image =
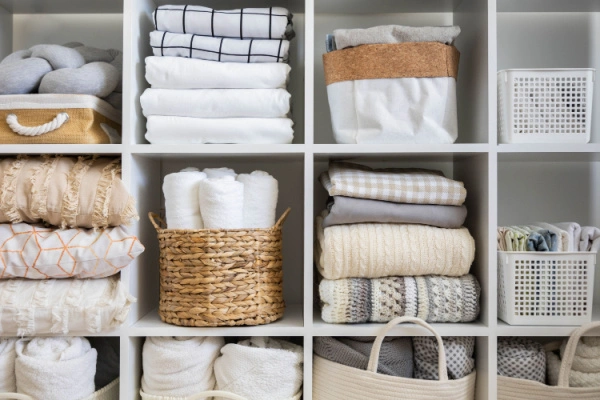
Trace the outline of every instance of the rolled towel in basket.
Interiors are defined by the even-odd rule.
[[[589,251],[596,252],[600,250],[600,229],[596,227],[584,226],[581,232],[581,240],[579,244],[579,251]]]
[[[555,225],[543,222],[536,222],[524,228],[530,228],[537,232],[538,228],[548,230],[556,235],[557,247],[557,251],[567,252],[568,251],[576,251],[575,248],[576,244],[572,243],[572,236],[566,231],[560,228]]]
[[[574,222],[563,222],[559,223],[552,223],[552,225],[566,232],[569,238],[570,245],[568,251],[575,251],[573,252],[579,251],[579,244],[581,240],[581,234],[582,228],[578,223]]]
[[[198,194],[201,181],[208,177],[205,173],[198,171],[186,171],[182,172],[172,173],[165,176],[162,187],[165,200],[165,205],[167,224],[168,229],[203,229],[204,225],[200,211],[199,198]]]
[[[214,370],[217,383],[217,389],[234,393],[251,400],[276,400],[299,399],[303,380],[303,347],[282,340],[265,337],[253,337],[235,344],[229,344],[221,349],[221,355],[215,362]],[[217,396],[214,400],[223,400]]]
[[[417,317],[430,322],[469,322],[475,320],[479,314],[480,286],[474,276],[470,274],[456,278],[439,276],[411,277],[389,277],[377,279],[369,279],[357,278],[332,280],[324,279],[320,282],[319,291],[322,308],[322,319],[328,323],[348,323],[387,322],[399,316]]]
[[[323,217],[328,216],[326,212],[316,220],[317,230],[317,244],[315,256],[320,274],[327,279],[339,279],[356,277],[369,278],[376,278],[392,276],[415,276],[430,275],[461,276],[467,274],[473,261],[475,252],[475,243],[467,228],[448,229],[422,225],[398,224],[381,224],[371,223],[348,225],[339,225],[323,228]]]
[[[200,182],[199,199],[200,208],[205,229],[236,229],[244,227],[244,184],[235,180],[234,176],[225,176],[218,178],[209,178]]]
[[[334,34],[336,49],[340,50],[345,48],[358,46],[368,44],[387,44],[413,42],[437,42],[448,45],[453,44],[455,40],[461,31],[460,26],[447,26],[435,27],[431,26],[421,27],[417,27],[397,25],[386,25],[363,29],[338,29],[334,30]]]
[[[569,377],[569,387],[600,387],[600,337],[582,337],[577,344]],[[558,381],[558,376],[561,365],[561,360],[564,356],[567,340],[564,340],[560,347],[560,357],[556,354],[552,352],[547,353],[548,380],[551,385],[557,385]]]
[[[16,356],[15,347],[16,339],[12,338],[0,338],[0,393],[8,392],[12,393],[16,392],[15,360]]]
[[[144,343],[142,356],[143,372],[141,388],[144,393],[157,396],[191,396],[200,392],[215,389],[215,376],[213,372],[213,365],[219,354],[219,351],[225,343],[223,337],[148,337]]]
[[[546,369],[546,354],[542,345],[525,338],[515,337],[501,337],[498,341],[498,375],[514,378],[530,380],[545,383]]]
[[[557,234],[547,229],[541,229],[537,231],[531,232],[527,238],[527,251],[549,251],[554,252],[558,251],[558,247]]]
[[[244,184],[244,228],[271,228],[275,223],[277,202],[278,198],[278,181],[265,171],[255,171],[250,174],[239,174],[236,180]]]
[[[316,337],[314,344],[314,353],[319,356],[331,361],[344,365],[363,370],[367,369],[372,346],[374,341],[374,337]],[[382,342],[377,372],[386,375],[410,378],[413,378],[413,347],[411,338],[405,337],[387,338]]]
[[[472,373],[475,368],[475,361],[473,357],[475,346],[475,337],[442,337],[447,363],[447,367],[449,379],[460,379]],[[428,380],[438,380],[438,344],[435,337],[427,336],[429,337],[413,337],[413,348],[415,364],[415,371],[414,378]]]
[[[202,171],[206,174],[207,178],[220,178],[226,176],[231,176],[235,178],[237,177],[237,173],[232,169],[224,167],[220,168],[206,168]]]
[[[82,337],[52,337],[40,338],[24,339],[19,340],[16,344],[17,357],[15,367],[18,393],[29,395],[35,399],[52,400],[80,400],[94,393],[95,389],[94,380],[96,369],[97,351],[92,348],[88,340]]]

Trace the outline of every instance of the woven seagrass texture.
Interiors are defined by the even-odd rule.
[[[158,233],[160,252],[160,292],[159,315],[163,321],[174,325],[200,327],[215,326],[260,325],[272,322],[282,317],[285,307],[283,299],[282,242],[282,225],[289,212],[289,207],[273,227],[266,229],[236,229],[232,230],[210,229],[194,230],[162,229],[163,221],[154,213],[148,214]]]

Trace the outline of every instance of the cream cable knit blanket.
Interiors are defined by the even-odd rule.
[[[323,229],[323,217],[328,214],[325,210],[316,220],[318,240],[315,253],[316,261],[320,274],[327,279],[338,279],[358,277],[363,278],[377,278],[391,276],[415,276],[430,275],[461,276],[468,273],[475,254],[475,243],[467,228],[447,229],[421,225],[387,224],[357,224],[333,226]]]
[[[574,358],[569,377],[569,387],[600,387],[600,337],[582,337],[577,345]],[[558,381],[558,376],[562,360],[567,343],[565,339],[560,348],[560,357],[556,354],[552,352],[548,352],[548,377],[550,385],[557,385]]]
[[[469,274],[458,278],[436,276],[414,277],[390,277],[379,279],[364,279],[358,278],[333,280],[323,279],[318,287],[322,306],[322,319],[328,323],[346,323],[387,322],[399,316],[408,316],[417,317],[430,322],[469,322],[475,320],[479,314],[480,286],[474,276]]]

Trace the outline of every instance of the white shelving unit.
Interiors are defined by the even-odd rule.
[[[291,336],[303,339],[305,351],[304,399],[312,399],[312,339],[316,336],[353,336],[376,335],[380,324],[334,325],[324,323],[314,305],[313,239],[314,217],[322,210],[327,195],[315,179],[327,166],[329,159],[349,159],[376,166],[417,166],[441,169],[450,177],[466,182],[469,215],[466,223],[477,243],[476,259],[471,271],[482,285],[481,317],[476,322],[464,324],[434,324],[444,336],[477,336],[477,400],[496,399],[496,345],[498,336],[560,337],[569,335],[573,327],[511,326],[497,320],[496,226],[536,220],[575,220],[583,224],[600,226],[600,87],[597,78],[591,144],[581,145],[497,145],[496,72],[504,68],[565,67],[600,67],[600,2],[596,0],[295,0],[190,0],[186,2],[220,8],[281,5],[293,11],[296,34],[291,51],[292,75],[289,90],[292,94],[296,136],[292,145],[214,145],[154,146],[144,141],[145,125],[138,98],[147,86],[144,77],[144,58],[151,53],[147,37],[152,28],[151,13],[158,4],[187,3],[183,0],[0,0],[0,58],[36,41],[55,43],[76,40],[99,47],[115,47],[124,50],[123,145],[0,145],[0,154],[40,153],[121,155],[124,181],[137,198],[141,220],[134,228],[147,250],[121,277],[138,300],[122,328],[103,335],[118,337],[121,344],[121,400],[138,399],[143,338],[147,336],[177,335],[242,336]],[[284,228],[284,294],[288,307],[283,319],[267,326],[223,328],[182,328],[161,322],[156,311],[158,303],[158,255],[156,233],[145,215],[162,209],[161,182],[166,173],[188,166],[228,166],[243,172],[261,168],[274,174],[280,183],[279,214],[290,205],[293,211]],[[324,35],[336,28],[366,27],[383,24],[432,25],[460,24],[462,32],[456,44],[461,54],[458,83],[459,137],[456,145],[336,145],[333,139],[322,66]],[[417,327],[396,327],[392,335],[422,335],[425,331]],[[595,304],[600,304],[600,274],[596,274]],[[600,320],[600,305],[595,306],[594,320]]]

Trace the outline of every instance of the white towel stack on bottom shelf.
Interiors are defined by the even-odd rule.
[[[146,58],[146,78],[152,87],[142,94],[140,100],[147,123],[146,139],[153,144],[255,143],[260,144],[285,144],[293,141],[293,123],[290,117],[290,94],[286,90],[290,69],[288,63],[289,40],[294,36],[291,27],[291,15],[286,9],[278,7],[219,11],[199,6],[166,5],[158,7],[154,14],[155,30],[149,35],[154,56]]]

